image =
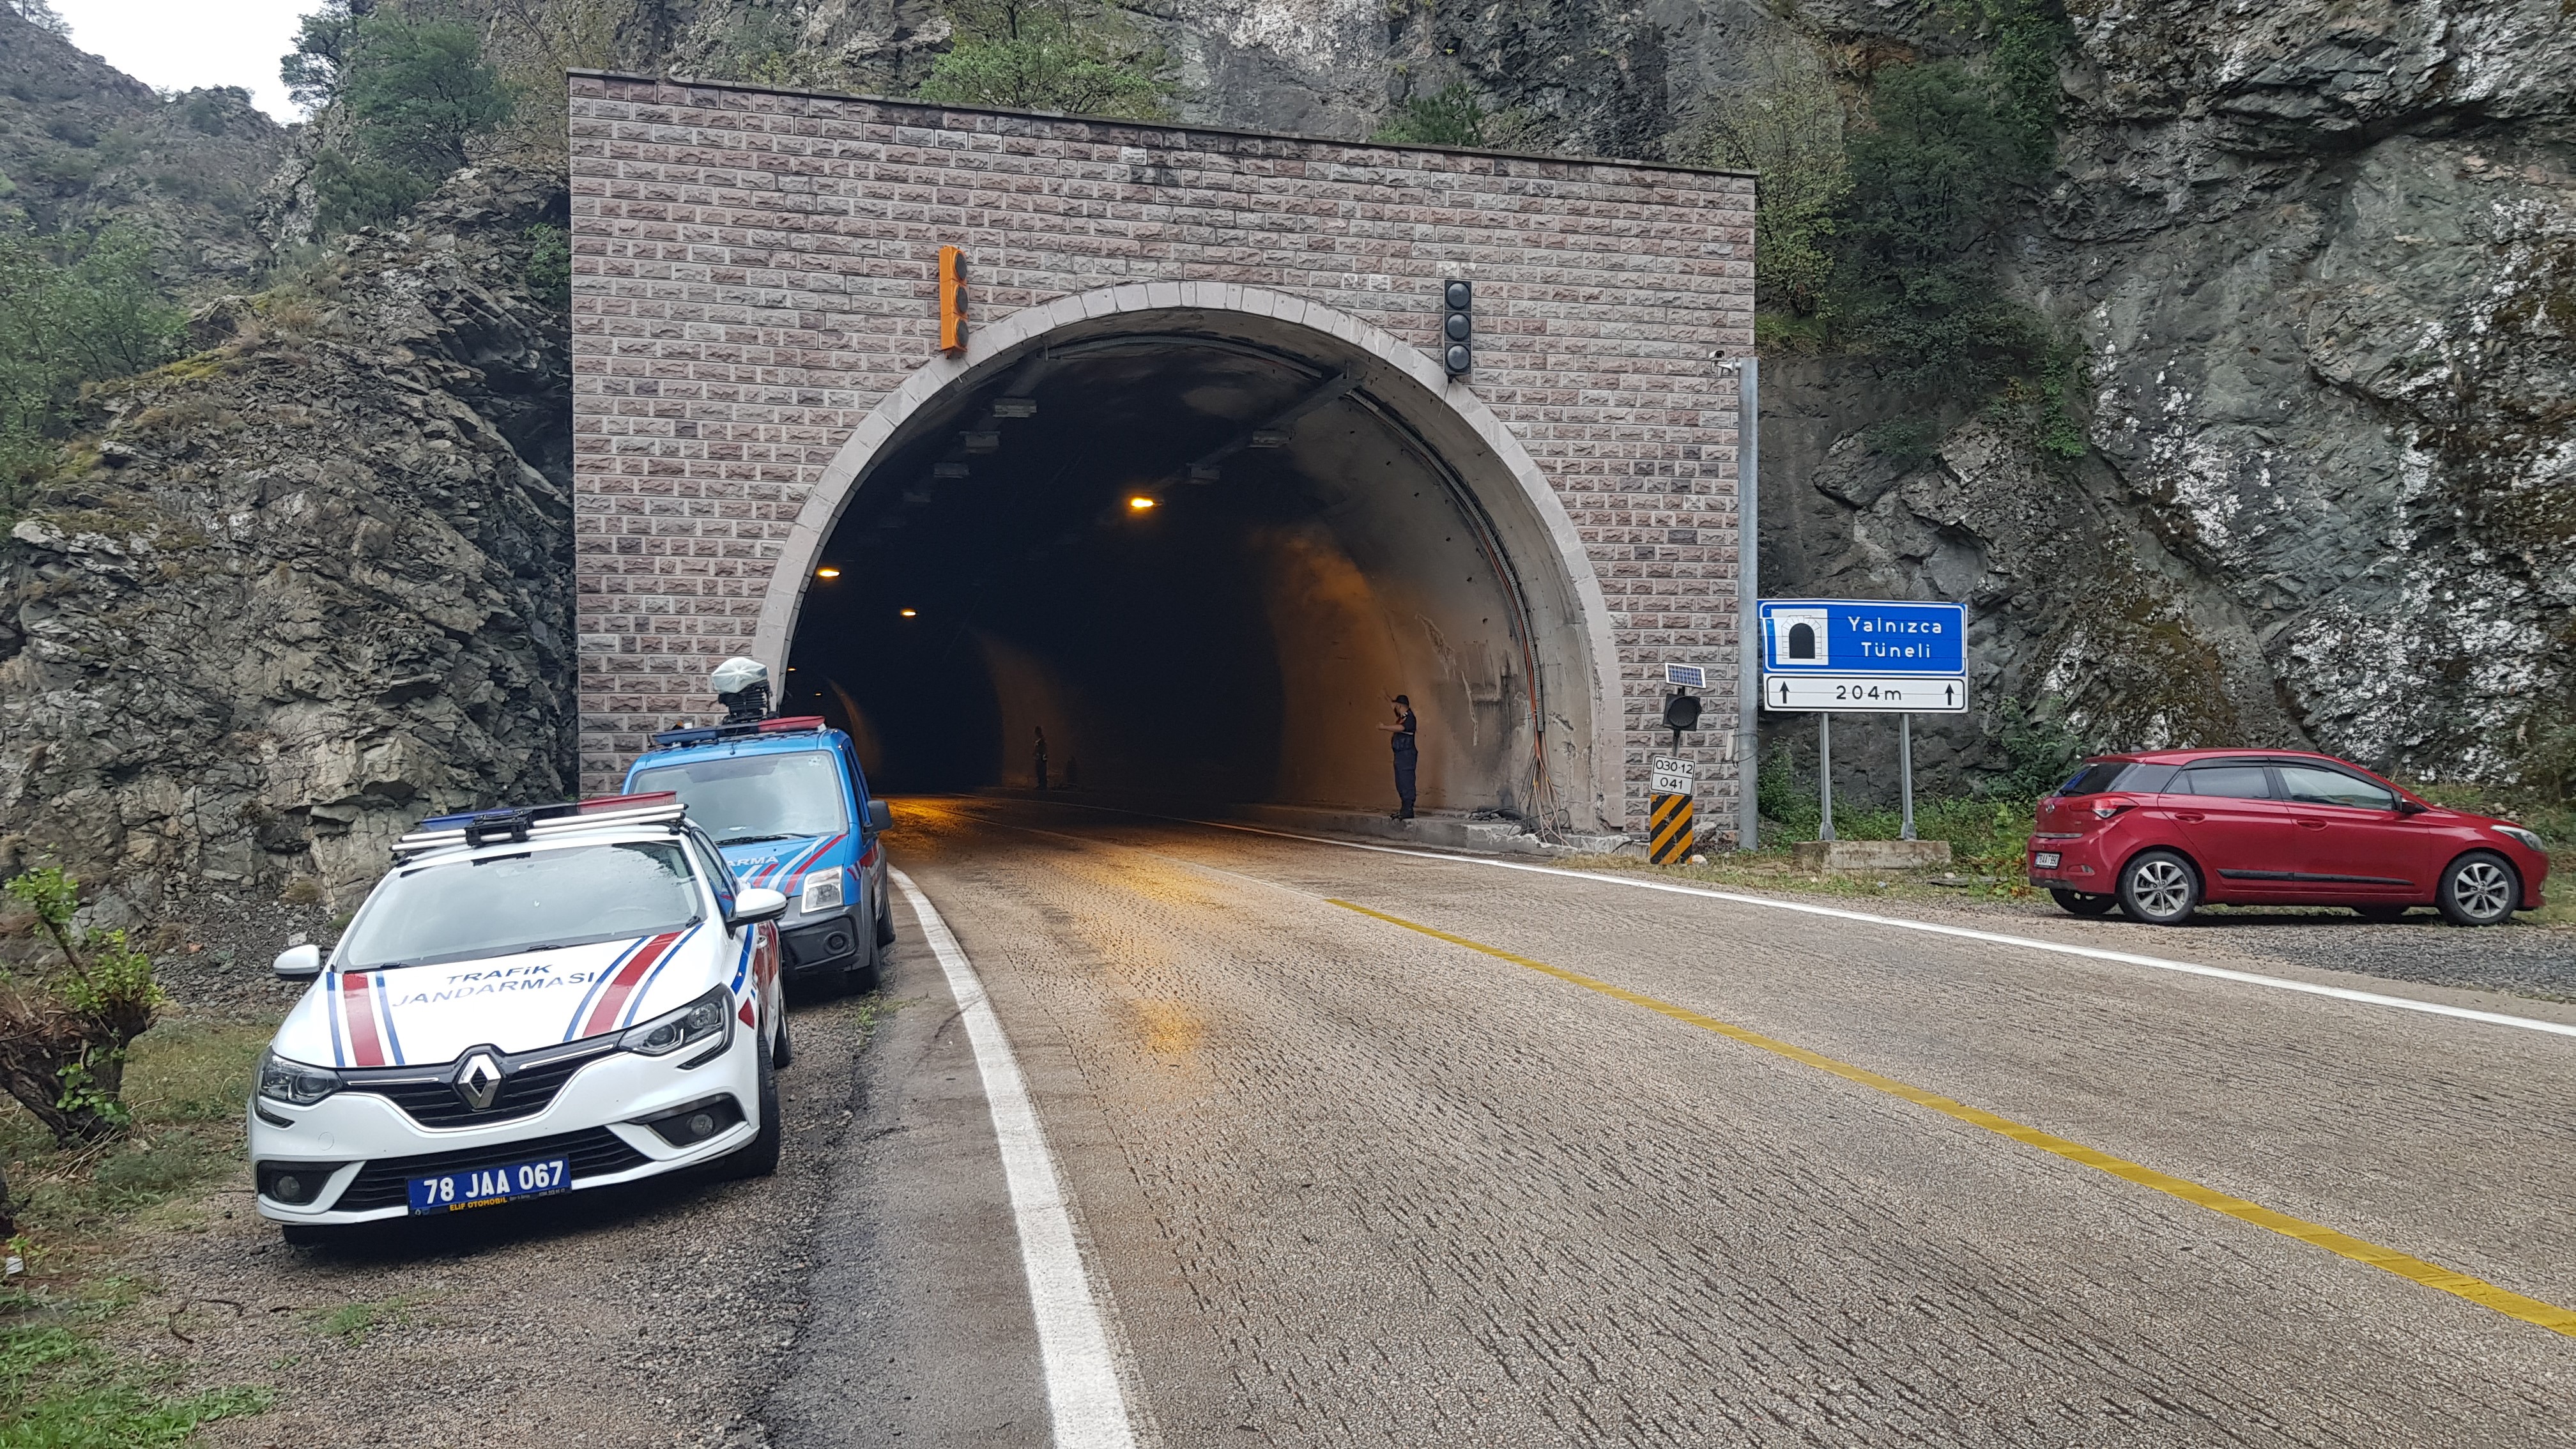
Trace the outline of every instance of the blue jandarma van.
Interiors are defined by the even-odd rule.
[[[713,837],[741,886],[779,889],[789,900],[789,913],[778,923],[787,974],[800,983],[855,992],[876,988],[882,949],[894,939],[885,854],[877,837],[891,823],[887,804],[872,799],[850,738],[815,716],[662,732],[626,774],[627,793],[670,791],[680,796],[690,820]]]

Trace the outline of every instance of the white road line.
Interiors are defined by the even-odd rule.
[[[1874,914],[1826,906],[1593,871],[1580,871],[1413,848],[1375,845],[1208,820],[1112,810],[1226,830],[1374,852],[1534,873],[1593,883],[1673,893],[2056,954],[2162,970],[2352,1002],[2576,1038],[2576,1025],[2454,1006],[2151,956]]]
[[[939,913],[904,871],[889,873],[908,901],[959,1005],[988,1099],[1013,1207],[1033,1309],[1056,1444],[1061,1449],[1131,1449],[1135,1442],[1100,1306],[1093,1295],[1071,1224],[1068,1201],[1007,1038],[973,966]]]

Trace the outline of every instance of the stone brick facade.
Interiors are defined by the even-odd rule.
[[[608,786],[651,729],[705,709],[702,679],[717,659],[749,648],[783,541],[843,443],[884,398],[937,356],[936,249],[954,243],[972,254],[978,320],[1116,285],[1163,281],[1225,282],[1298,295],[1431,350],[1443,279],[1473,277],[1478,347],[1470,387],[1537,464],[1569,516],[1599,585],[1622,686],[1624,819],[1642,825],[1646,757],[1670,739],[1657,726],[1667,660],[1715,665],[1701,810],[1730,824],[1733,785],[1715,742],[1730,731],[1736,638],[1735,382],[1711,357],[1749,351],[1753,313],[1752,178],[1705,171],[1356,144],[1165,125],[1071,119],[580,73],[571,78],[577,554],[583,766],[586,787]]]

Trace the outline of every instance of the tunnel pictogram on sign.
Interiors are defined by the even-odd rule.
[[[1677,863],[1686,858],[1695,840],[1694,798],[1687,794],[1658,794],[1651,796],[1650,817],[1650,862],[1658,864]]]

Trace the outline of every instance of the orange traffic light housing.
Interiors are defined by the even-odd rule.
[[[965,253],[957,246],[942,246],[939,251],[939,282],[940,350],[953,354],[965,349],[967,305],[965,282]]]

